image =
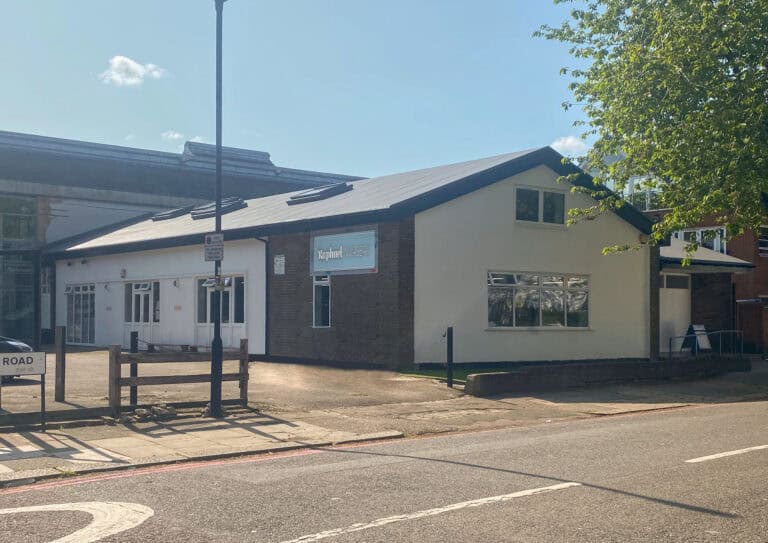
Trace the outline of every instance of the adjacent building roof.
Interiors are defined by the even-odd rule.
[[[183,153],[171,153],[10,132],[0,131],[0,179],[130,192],[152,195],[164,195],[206,200],[213,198],[215,177],[215,146],[203,143],[185,142]],[[223,147],[223,194],[251,198],[316,186],[360,179],[359,177],[280,167],[275,165],[267,152]]]
[[[226,239],[232,240],[292,231],[298,231],[398,219],[432,207],[540,165],[545,165],[561,175],[579,174],[574,183],[586,186],[591,185],[591,178],[570,164],[563,164],[561,155],[549,147],[544,147],[465,162],[351,182],[344,192],[336,191],[331,197],[320,198],[301,196],[302,191],[247,200],[247,207],[230,212],[221,218]],[[103,254],[201,243],[201,235],[214,230],[214,218],[194,220],[188,212],[165,220],[144,220],[83,242],[49,247],[48,252],[62,252],[69,256],[81,254]],[[632,206],[626,205],[615,212],[643,233],[650,233],[652,223]]]
[[[686,273],[696,273],[745,272],[755,267],[753,263],[700,246],[689,256],[686,251],[686,241],[672,238],[669,246],[660,247],[660,256],[662,268],[666,270],[676,270]],[[686,258],[690,258],[688,266],[683,267],[682,263]]]

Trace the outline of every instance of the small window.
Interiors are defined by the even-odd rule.
[[[768,226],[762,226],[760,229],[758,239],[758,252],[760,257],[768,257]]]
[[[330,327],[330,279],[327,274],[322,276],[314,276],[313,283],[313,327]]]
[[[689,289],[689,275],[666,275],[665,286],[669,289]]]
[[[565,203],[565,194],[561,192],[554,192],[525,188],[516,188],[516,220],[534,222],[541,222],[551,224],[559,224],[564,225],[566,212]]]
[[[539,222],[539,190],[519,188],[516,191],[516,220]]]

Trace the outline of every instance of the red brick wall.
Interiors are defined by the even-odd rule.
[[[311,233],[304,233],[270,236],[268,247],[268,290],[269,296],[268,319],[268,336],[269,356],[278,358],[368,364],[390,367],[407,367],[413,364],[413,342],[414,224],[412,218],[399,222],[378,224],[378,272],[370,274],[338,275],[331,277],[331,328],[313,328],[313,287],[309,264]],[[274,275],[272,267],[273,257],[280,254],[285,256],[285,275]]]

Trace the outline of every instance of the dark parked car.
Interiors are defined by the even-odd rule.
[[[0,353],[32,352],[34,350],[28,344],[14,339],[0,336]],[[7,383],[13,380],[14,376],[4,376],[0,377],[1,383]]]

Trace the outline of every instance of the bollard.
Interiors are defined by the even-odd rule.
[[[446,334],[447,340],[447,385],[449,388],[453,388],[453,326],[447,328]]]
[[[137,353],[138,351],[138,331],[131,331],[130,334],[130,347],[129,352],[132,353]]]
[[[66,350],[66,326],[56,326],[55,331],[55,392],[54,396],[56,402],[64,402],[65,400]]]
[[[121,345],[112,345],[109,349],[109,379],[108,392],[109,404],[114,418],[120,417],[120,390],[121,368],[121,363],[120,359],[121,353]]]
[[[239,372],[240,376],[239,381],[240,403],[245,407],[248,403],[249,364],[248,339],[240,339],[239,366]]]

